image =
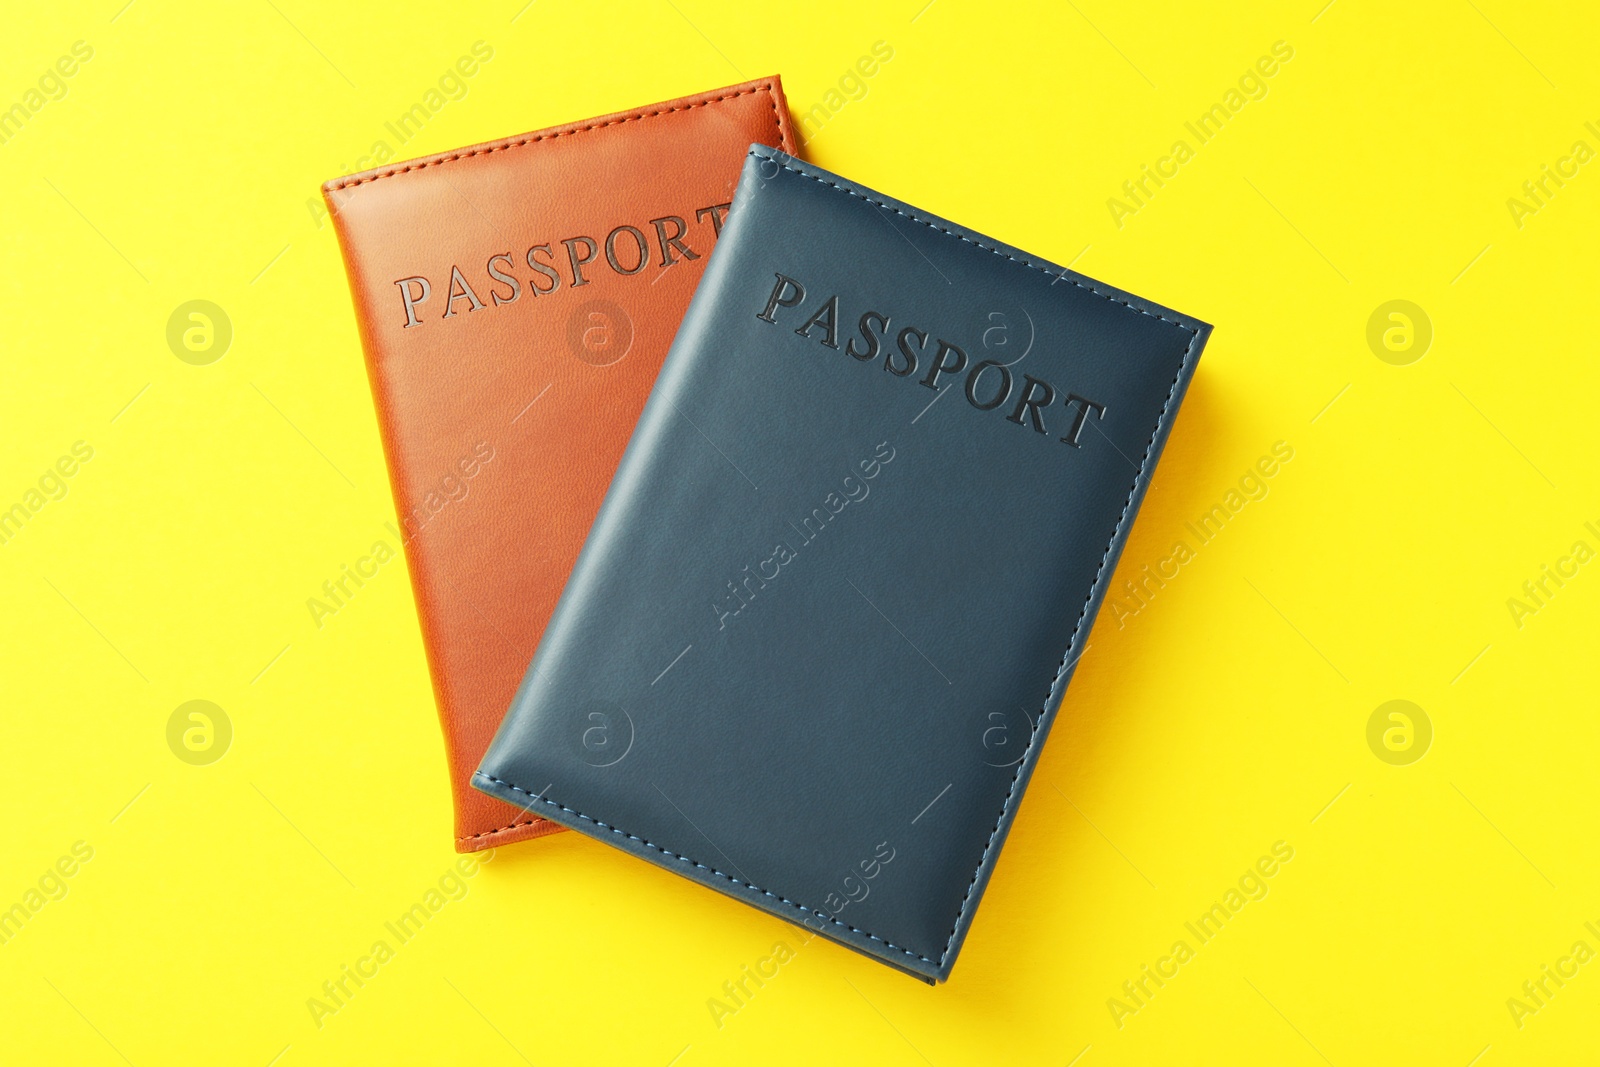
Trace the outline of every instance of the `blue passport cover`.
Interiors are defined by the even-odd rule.
[[[476,787],[932,982],[948,978],[1211,327],[758,145],[750,148],[728,220],[564,593],[502,727],[473,779]]]

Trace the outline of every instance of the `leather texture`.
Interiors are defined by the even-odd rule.
[[[730,219],[539,649],[474,785],[931,982],[949,975],[1211,327],[972,232],[765,147],[750,148]]]
[[[561,829],[517,802],[507,803],[470,789],[469,780],[528,665],[721,228],[750,141],[790,147],[792,129],[777,76],[328,181],[324,187],[347,268],[446,744],[459,852],[486,849]]]

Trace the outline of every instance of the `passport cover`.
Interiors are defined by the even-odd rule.
[[[474,782],[477,787],[933,982],[948,977],[1074,667],[1210,327],[760,146],[750,148],[730,218],[540,647]]]
[[[345,259],[419,614],[448,755],[458,852],[485,849],[561,829],[516,802],[508,804],[471,790],[468,783],[537,645],[726,216],[745,150],[752,141],[790,147],[791,127],[777,76],[328,181],[323,188]]]

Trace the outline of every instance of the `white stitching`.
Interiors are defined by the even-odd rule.
[[[1063,279],[1100,297],[1192,333],[1147,445],[1128,495],[1055,674],[1051,682],[1036,725],[1012,779],[995,824],[961,902],[951,933],[937,961],[896,945],[865,930],[850,925],[736,877],[669,850],[510,783],[477,771],[474,777],[482,777],[679,860],[873,940],[916,959],[942,967],[972,899],[972,893],[1008,813],[1018,780],[1038,737],[1053,694],[1067,666],[1089,609],[1105,576],[1106,563],[1125,522],[1179,385],[1201,335],[1199,328],[1169,318],[1073,278],[1026,259],[1022,259],[842,185],[794,168],[752,148],[746,157],[767,158],[786,170],[891,211],[925,226],[1055,278]]]

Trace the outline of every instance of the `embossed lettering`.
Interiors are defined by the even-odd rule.
[[[1014,381],[1009,363],[988,359],[971,366],[967,350],[943,337],[934,337],[936,347],[919,383],[939,392],[942,377],[965,375],[963,391],[971,408],[990,412],[1012,402]],[[883,354],[882,368],[894,377],[909,378],[916,374],[926,355],[931,332],[916,325],[904,325],[897,331],[893,350],[885,347],[891,316],[876,310],[866,310],[858,318],[858,335],[848,338],[844,350],[856,361],[869,362]],[[1050,435],[1045,411],[1058,402],[1073,413],[1069,430],[1057,440],[1074,448],[1082,447],[1081,434],[1091,412],[1098,421],[1108,412],[1105,405],[1076,393],[1064,391],[1045,378],[1023,373],[1021,389],[1005,418],[1018,426],[1029,426],[1039,435]],[[848,297],[835,294],[823,300],[793,332],[800,337],[819,341],[826,347],[838,349],[838,321]],[[799,279],[774,271],[775,283],[756,318],[776,326],[778,309],[798,307],[805,301],[807,288]]]
[[[646,238],[642,231],[630,225],[623,225],[615,228],[608,234],[605,244],[605,252],[608,263],[615,272],[621,275],[630,276],[637,273],[645,267],[649,259],[649,252]],[[637,251],[636,265],[628,269],[622,268],[616,252],[616,242],[619,235],[624,233],[630,235],[636,243]]]
[[[685,219],[675,215],[669,215],[651,221],[656,230],[662,257],[660,266],[666,267],[677,260],[676,252],[688,260],[698,259],[699,255],[687,246],[682,239],[687,230]],[[666,223],[672,223],[673,231],[669,236]]]
[[[938,390],[937,379],[941,373],[957,373],[964,369],[968,360],[967,354],[960,348],[939,338],[936,353],[928,374],[922,380],[920,384]]]
[[[451,271],[451,281],[447,299],[446,311],[442,317],[447,318],[452,317],[456,313],[453,307],[454,302],[460,299],[465,299],[469,301],[471,311],[482,310],[484,306],[468,284],[458,267],[452,266]]]
[[[703,222],[707,217],[711,220],[714,237],[719,237],[721,229],[731,206],[730,202],[695,209],[695,217],[697,222]]]
[[[561,279],[553,264],[546,264],[535,260],[535,252],[542,252],[553,260],[553,253],[550,245],[545,244],[531,247],[526,254],[526,261],[529,267],[550,280],[551,284],[549,288],[541,288],[536,280],[530,280],[530,288],[535,296],[553,293],[561,287]]]
[[[501,253],[490,257],[486,265],[487,273],[498,282],[508,285],[511,291],[510,296],[503,298],[495,288],[490,290],[492,303],[496,306],[513,302],[520,296],[520,284],[515,277],[496,268],[496,260],[504,260],[508,271],[512,265],[510,253]]]
[[[516,303],[522,294],[524,281],[531,296],[547,296],[562,288],[563,276],[557,266],[553,247],[557,242],[565,247],[568,269],[566,283],[574,289],[597,280],[586,276],[583,268],[599,259],[603,246],[606,261],[615,275],[629,278],[642,273],[652,257],[651,239],[640,225],[621,223],[609,229],[603,243],[588,235],[578,234],[528,246],[523,257],[534,276],[521,279],[513,270],[515,255],[510,251],[493,253],[482,260],[482,274],[470,275],[451,263],[445,310],[439,319],[464,318],[455,303],[466,300],[469,312]],[[673,214],[650,220],[661,255],[661,266],[702,257],[686,241],[688,227],[682,216]],[[419,274],[394,280],[402,301],[405,329],[423,325],[422,307],[432,294],[431,279]],[[732,202],[723,202],[693,209],[697,224],[710,223],[713,242],[719,235]],[[487,286],[489,303],[479,298],[479,285]]]
[[[854,338],[846,344],[846,352],[856,359],[864,362],[874,360],[880,351],[881,339],[869,326],[870,321],[876,320],[878,331],[886,330],[889,322],[887,317],[878,312],[869,310],[860,317],[857,328],[869,347],[862,351],[857,351]]]
[[[1106,409],[1104,405],[1075,394],[1069,394],[1064,402],[1070,409],[1075,403],[1079,405],[1075,418],[1067,435],[1060,438],[1062,442],[1080,448],[1078,437],[1085,424],[1089,410],[1094,410],[1097,420],[1104,416]]]
[[[894,366],[894,352],[886,355],[883,366],[885,370],[897,376],[904,377],[915,372],[917,365],[917,356],[928,339],[928,333],[913,326],[907,326],[900,331],[897,337],[897,347],[905,362],[903,367]],[[917,339],[916,351],[913,351],[907,340],[914,335]]]
[[[766,322],[775,324],[774,312],[780,307],[795,307],[805,298],[805,289],[798,281],[780,273],[776,273],[777,283],[774,287],[765,308],[755,316]],[[785,296],[786,289],[791,295]]]
[[[1003,404],[1011,392],[1012,384],[1012,377],[1008,368],[997,360],[985,360],[976,365],[967,377],[965,392],[970,405],[982,411],[991,410]],[[1000,371],[1001,384],[998,392],[991,401],[980,402],[977,397],[978,382],[985,370],[992,367]]]
[[[1042,434],[1047,432],[1039,409],[1050,404],[1055,394],[1054,388],[1046,382],[1024,374],[1024,390],[1014,410],[1006,419],[1023,426],[1023,413],[1025,409],[1030,413],[1033,429]]]
[[[403,328],[410,328],[420,324],[415,312],[415,305],[426,301],[431,294],[431,287],[426,278],[418,276],[397,280],[395,283],[400,289],[406,317],[406,321]],[[411,283],[416,283],[418,290],[414,295],[410,289]]]
[[[831,297],[799,328],[794,332],[803,337],[809,337],[813,327],[821,325],[825,332],[821,342],[826,347],[837,349],[837,319],[839,299],[836,295]]]
[[[598,245],[591,237],[581,235],[561,240],[567,248],[572,277],[571,284],[573,288],[588,284],[588,279],[583,278],[581,267],[594,260],[598,254]],[[587,251],[581,259],[576,248],[580,242],[586,246]]]

